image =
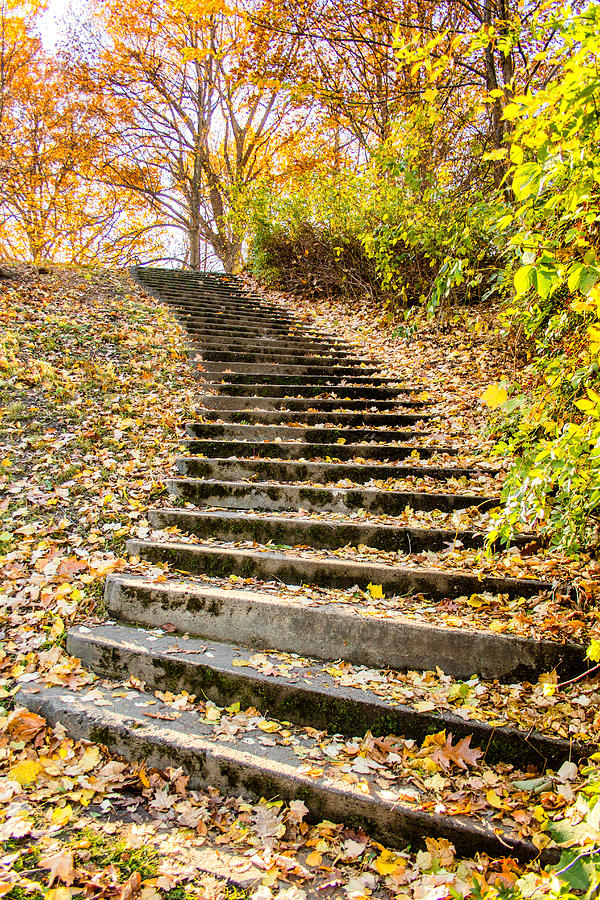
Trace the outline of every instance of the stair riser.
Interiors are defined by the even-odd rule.
[[[308,486],[304,487],[291,484],[273,485],[223,481],[219,482],[181,479],[167,479],[166,483],[170,493],[196,505],[215,506],[230,509],[290,510],[304,509],[309,512],[325,511],[343,513],[355,513],[362,509],[372,514],[394,516],[402,514],[406,508],[428,511],[437,510],[444,512],[476,508],[482,511],[492,508],[498,504],[498,500],[490,500],[474,495],[463,495],[357,489],[332,489]]]
[[[249,591],[220,591],[207,588],[185,589],[110,576],[106,583],[105,600],[109,614],[153,629],[170,622],[179,632],[259,650],[275,649],[323,660],[344,659],[357,665],[398,670],[435,670],[438,665],[446,674],[465,680],[475,674],[509,683],[522,679],[536,682],[539,674],[556,668],[562,679],[581,672],[585,666],[584,654],[580,648],[474,630],[450,628],[403,620],[346,614],[335,605],[315,607],[289,604],[274,597],[265,602]]]
[[[255,541],[261,544],[272,542],[276,545],[307,546],[329,549],[337,549],[348,546],[356,547],[360,544],[390,552],[417,553],[429,550],[440,551],[460,540],[465,547],[482,547],[486,537],[482,534],[455,530],[404,528],[397,526],[380,526],[348,525],[331,522],[308,522],[296,519],[286,520],[282,517],[254,518],[233,515],[225,520],[198,512],[166,509],[149,511],[148,518],[153,527],[163,529],[177,526],[182,532],[204,538],[225,541]]]
[[[340,690],[330,692],[308,684],[291,684],[285,679],[237,669],[231,666],[184,660],[174,655],[147,648],[127,646],[70,631],[66,650],[99,676],[115,680],[127,680],[133,675],[151,691],[169,691],[176,695],[183,691],[212,701],[223,708],[238,701],[242,710],[255,707],[269,717],[351,737],[371,731],[375,736],[395,735],[416,740],[421,743],[427,735],[438,733],[442,730],[451,731],[455,740],[472,735],[472,745],[486,747],[486,763],[511,762],[523,769],[527,761],[537,766],[544,757],[549,768],[558,769],[565,760],[588,755],[589,749],[535,734],[529,736],[515,729],[490,727],[484,723],[467,722],[447,711],[439,715],[419,713],[406,706],[393,706],[363,698],[359,690],[350,691],[345,698]]]
[[[339,440],[349,443],[371,442],[386,443],[390,441],[406,441],[422,436],[426,432],[414,430],[380,430],[364,428],[328,428],[308,427],[245,425],[210,423],[189,423],[186,427],[187,434],[191,437],[211,439],[242,439],[252,441],[274,441],[277,437],[284,441],[301,441],[307,443],[335,443]]]
[[[367,363],[364,359],[345,355],[335,356],[328,355],[327,353],[317,354],[306,352],[299,352],[287,353],[262,351],[250,352],[235,352],[204,349],[200,351],[192,350],[188,352],[191,358],[198,359],[203,362],[213,362],[226,363],[235,362],[273,364],[277,365],[288,364],[292,366],[308,366],[326,368],[358,368],[364,372],[366,368],[361,364],[366,363],[367,370],[377,371],[377,366]]]
[[[410,445],[397,445],[349,444],[345,445],[331,444],[273,442],[269,444],[227,440],[192,439],[181,443],[187,447],[189,454],[203,454],[210,458],[249,457],[284,459],[305,459],[315,457],[348,460],[358,457],[368,460],[397,461],[410,461],[411,453],[418,453],[421,459],[426,459],[438,452],[435,448]],[[443,447],[438,451],[447,455],[457,454],[455,448]]]
[[[316,413],[301,411],[269,411],[222,410],[213,412],[203,412],[202,417],[207,420],[221,420],[232,423],[285,424],[289,422],[301,422],[305,425],[310,426],[332,423],[342,426],[362,426],[387,427],[391,428],[410,425],[430,418],[426,413],[382,414],[366,413]]]
[[[67,706],[61,701],[60,692],[45,688],[34,694],[25,689],[20,694],[21,701],[30,709],[42,715],[54,726],[59,721],[73,737],[106,745],[111,752],[152,768],[181,767],[190,777],[188,787],[193,790],[212,786],[229,795],[242,796],[257,802],[263,797],[277,797],[285,801],[302,799],[310,811],[312,819],[344,822],[351,827],[364,829],[372,836],[393,846],[408,842],[419,845],[425,835],[445,838],[453,843],[458,851],[467,854],[486,851],[489,855],[504,856],[509,852],[529,860],[540,853],[531,843],[497,838],[488,827],[449,816],[436,816],[369,795],[328,785],[298,773],[295,767],[274,763],[270,766],[258,757],[171,727],[163,721],[158,727],[146,723],[137,712],[136,717],[97,709],[80,701]],[[545,861],[557,861],[558,854],[545,852]]]
[[[229,335],[242,337],[255,335],[276,337],[281,336],[285,339],[293,339],[297,337],[303,340],[316,340],[329,342],[329,336],[320,331],[304,329],[296,329],[284,325],[272,324],[268,321],[257,324],[238,322],[228,325],[222,322],[205,322],[201,320],[193,321],[188,316],[182,316],[181,320],[189,332],[195,334],[221,335],[225,338]],[[333,344],[342,347],[346,347],[349,345],[331,338]]]
[[[399,386],[390,388],[376,386],[354,386],[334,384],[314,384],[310,382],[302,384],[288,381],[282,383],[272,380],[267,383],[255,379],[246,383],[240,382],[233,382],[227,375],[219,385],[219,390],[229,396],[280,398],[291,397],[297,399],[310,399],[317,403],[321,395],[325,394],[332,398],[361,400],[367,403],[377,400],[397,400],[402,403],[404,398],[412,393],[410,389]]]
[[[317,484],[336,482],[342,479],[347,479],[359,484],[375,479],[402,478],[413,476],[433,478],[440,481],[462,476],[477,476],[477,470],[462,468],[389,465],[307,463],[287,461],[259,460],[243,460],[187,458],[181,458],[176,461],[177,468],[181,475],[196,478],[206,478],[238,481],[256,477],[260,481],[310,481]]]
[[[272,411],[307,411],[313,409],[325,412],[329,410],[333,412],[339,409],[349,412],[372,412],[374,408],[382,413],[404,412],[408,409],[427,410],[427,404],[421,401],[411,401],[407,399],[389,400],[367,400],[333,399],[328,400],[308,398],[239,397],[222,395],[213,395],[207,394],[199,398],[204,407],[213,410],[244,409],[253,410],[258,409]]]
[[[483,593],[506,594],[511,597],[529,597],[551,589],[550,584],[527,579],[507,579],[485,576],[480,579],[475,575],[433,570],[405,568],[335,559],[316,559],[308,557],[293,557],[268,553],[225,549],[192,544],[161,544],[132,540],[127,545],[130,553],[155,563],[166,563],[174,570],[220,578],[227,578],[232,575],[269,581],[274,579],[289,585],[311,584],[332,589],[346,589],[357,585],[364,591],[369,583],[381,585],[386,594],[401,595],[423,594],[431,599],[438,600]]]
[[[360,355],[356,348],[339,349],[324,342],[296,341],[276,341],[268,338],[261,341],[253,341],[253,348],[261,353],[280,354],[302,352],[308,352],[316,355],[334,358],[347,358],[349,354],[362,361],[371,361],[368,357]],[[202,351],[207,350],[219,353],[237,351],[242,353],[249,347],[246,341],[219,341],[205,340],[201,342],[191,340],[188,346],[192,349]]]
[[[290,374],[302,378],[307,375],[324,377],[331,376],[338,378],[363,377],[367,375],[373,375],[378,371],[374,367],[336,366],[279,364],[271,363],[218,362],[205,360],[197,361],[201,366],[203,371],[209,373],[242,373],[247,374],[264,373],[267,377],[271,373],[283,375]]]
[[[199,378],[211,383],[229,387],[235,385],[252,387],[250,393],[254,393],[255,386],[265,384],[272,390],[277,386],[287,387],[296,394],[295,385],[302,381],[299,396],[310,396],[309,389],[313,386],[319,389],[314,394],[342,392],[342,396],[353,396],[350,392],[354,389],[362,389],[362,396],[378,396],[378,390],[388,391],[387,396],[394,397],[401,393],[410,393],[407,389],[403,389],[392,380],[382,377],[355,375],[350,376],[333,372],[323,375],[305,374],[286,374],[274,372],[271,368],[254,372],[233,372],[229,366],[222,370],[214,371],[197,369]],[[285,372],[289,373],[291,367],[285,367]]]

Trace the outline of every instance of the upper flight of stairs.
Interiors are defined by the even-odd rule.
[[[168,567],[166,578],[122,575],[108,577],[104,599],[111,621],[97,627],[72,629],[67,648],[105,680],[137,678],[146,687],[133,698],[102,683],[105,701],[99,705],[63,688],[23,687],[21,700],[53,721],[60,720],[76,735],[102,742],[116,752],[155,766],[182,765],[191,776],[190,786],[207,785],[257,798],[303,799],[312,815],[356,825],[388,844],[417,843],[426,835],[449,838],[463,854],[479,851],[531,859],[540,853],[529,838],[504,824],[491,806],[469,815],[448,814],[400,768],[382,790],[376,765],[353,784],[326,771],[319,777],[307,773],[306,760],[319,760],[319,732],[360,738],[367,732],[418,741],[443,729],[485,750],[481,771],[502,760],[519,771],[540,771],[586,754],[587,748],[552,736],[463,717],[443,709],[424,710],[385,699],[372,690],[341,686],[326,670],[334,660],[379,669],[440,670],[458,679],[536,680],[540,673],[555,669],[565,678],[585,668],[581,647],[480,629],[445,626],[418,618],[364,611],[367,585],[381,585],[386,596],[416,596],[414,608],[475,593],[527,598],[551,587],[545,582],[445,571],[413,557],[460,543],[464,547],[482,547],[482,529],[460,522],[495,505],[498,499],[477,490],[479,470],[452,465],[458,449],[432,441],[431,409],[410,388],[380,374],[379,366],[348,342],[295,320],[284,308],[253,295],[234,277],[139,268],[133,275],[144,290],[172,308],[189,335],[190,362],[205,385],[198,417],[187,425],[186,452],[167,484],[175,505],[150,511],[149,520],[160,536],[129,541],[130,555]],[[176,716],[154,697],[154,690],[191,693],[225,707],[236,703],[291,726],[290,739],[261,742],[260,728],[249,740],[234,711],[221,714],[235,740],[193,711]],[[259,649],[307,657],[308,667],[267,673],[238,663]],[[439,511],[440,526],[392,521],[407,511]],[[467,479],[464,490],[447,484],[454,478]],[[348,591],[348,603],[338,602],[340,590]],[[374,551],[400,555],[389,561]]]

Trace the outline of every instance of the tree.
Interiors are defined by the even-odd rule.
[[[113,97],[115,111],[106,126],[116,137],[116,150],[104,164],[103,180],[142,198],[160,224],[181,233],[187,246],[186,261],[194,270],[200,266],[200,244],[204,242],[228,272],[239,264],[244,234],[231,222],[228,214],[237,191],[243,190],[263,173],[275,170],[285,162],[286,150],[306,125],[306,115],[293,104],[282,83],[295,64],[294,54],[284,59],[276,36],[263,43],[260,71],[255,64],[257,47],[253,45],[245,17],[240,10],[229,11],[215,3],[188,11],[175,2],[109,2],[100,9],[100,22],[107,36],[100,53],[99,89]]]
[[[123,263],[152,245],[147,214],[125,195],[97,181],[94,174],[105,147],[101,117],[98,113],[98,99],[86,93],[84,85],[73,77],[73,67],[65,57],[48,57],[34,31],[35,18],[13,15],[5,6],[0,11],[0,34],[1,40],[0,81],[0,234],[6,250],[16,257],[26,257],[37,263],[54,259],[83,263],[98,261],[106,263]]]

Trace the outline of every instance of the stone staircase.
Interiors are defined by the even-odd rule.
[[[528,598],[552,587],[540,581],[489,576],[417,565],[414,556],[461,542],[463,547],[481,547],[482,529],[464,526],[497,502],[477,490],[479,471],[451,464],[458,451],[432,439],[429,408],[411,389],[381,375],[379,367],[342,339],[296,321],[282,307],[252,295],[234,277],[139,268],[133,274],[144,290],[173,308],[190,336],[189,354],[205,382],[202,417],[187,424],[186,453],[167,482],[174,506],[149,512],[154,534],[128,542],[130,556],[153,564],[150,574],[114,575],[107,579],[105,597],[110,621],[99,626],[75,628],[68,634],[68,649],[103,679],[89,693],[25,684],[19,697],[53,722],[60,720],[73,734],[105,744],[115,752],[155,767],[184,766],[192,788],[209,784],[226,793],[304,801],[312,816],[346,822],[389,844],[418,843],[426,835],[449,838],[461,853],[513,854],[525,860],[541,854],[529,836],[481,797],[461,814],[450,810],[412,773],[401,752],[443,729],[483,750],[477,769],[483,783],[499,760],[523,777],[586,755],[589,748],[551,735],[392,700],[367,685],[383,670],[439,670],[457,679],[534,680],[554,667],[565,678],[586,668],[580,646],[428,622],[418,608],[474,593]],[[209,703],[200,713],[157,700],[154,691],[192,694]],[[398,741],[380,745],[385,766],[359,751],[366,731],[376,736],[396,735]],[[342,685],[331,671],[348,664],[367,668],[366,687]],[[440,527],[421,526],[406,511],[440,511]],[[414,599],[412,615],[397,614],[391,601],[399,595]],[[394,482],[416,477],[427,487],[395,489]],[[381,586],[383,606],[372,605],[367,587]],[[133,676],[139,689],[124,690],[113,683]],[[446,481],[465,478],[465,490],[444,489]],[[347,765],[334,765],[343,745]]]

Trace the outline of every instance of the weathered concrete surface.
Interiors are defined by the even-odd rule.
[[[358,584],[364,591],[369,583],[381,585],[387,592],[398,594],[425,594],[431,599],[443,599],[479,593],[506,594],[510,597],[529,597],[552,589],[552,583],[531,579],[520,579],[471,574],[460,571],[429,569],[417,567],[387,565],[336,558],[320,558],[261,549],[257,551],[190,543],[131,540],[126,544],[130,554],[155,562],[165,562],[174,570],[198,573],[202,572],[213,577],[228,577],[232,575],[270,580],[274,578],[286,584],[299,585],[307,583],[333,588],[348,588]]]
[[[234,665],[248,657],[249,653],[228,643],[181,637],[120,624],[73,628],[68,635],[67,650],[95,672],[108,678],[127,680],[132,671],[150,689],[179,693],[183,690],[211,700],[222,707],[237,701],[242,709],[254,707],[277,719],[353,737],[370,731],[377,736],[392,734],[422,741],[429,734],[439,733],[444,728],[457,739],[471,735],[473,746],[484,746],[486,763],[505,761],[524,769],[529,762],[538,768],[542,759],[549,768],[558,768],[566,757],[577,759],[590,754],[590,745],[584,745],[510,727],[501,727],[459,717],[448,710],[421,713],[408,706],[386,702],[369,690],[341,686],[317,664],[290,675],[275,674],[265,675],[254,669]]]
[[[426,835],[447,838],[462,853],[486,852],[494,856],[505,856],[507,851],[524,860],[536,858],[541,854],[533,844],[506,830],[501,830],[490,820],[474,816],[467,817],[435,815],[413,808],[399,800],[385,800],[375,784],[367,795],[354,786],[323,777],[316,779],[301,774],[299,761],[290,748],[280,745],[247,749],[242,742],[235,746],[214,740],[212,727],[205,726],[196,714],[184,712],[174,721],[149,722],[137,704],[147,699],[153,713],[170,715],[169,707],[164,707],[150,695],[138,695],[138,701],[104,692],[109,705],[100,707],[85,701],[85,697],[62,689],[26,685],[19,693],[20,702],[52,723],[61,722],[73,737],[105,744],[111,751],[152,767],[181,766],[190,777],[189,788],[194,789],[211,785],[224,792],[249,798],[258,801],[261,797],[278,798],[285,800],[302,799],[315,819],[326,819],[364,828],[374,837],[392,844],[420,844]],[[558,860],[559,851],[541,851],[546,862]]]
[[[322,487],[317,485],[275,484],[267,482],[222,481],[191,478],[170,478],[165,481],[169,490],[174,495],[199,505],[244,509],[328,511],[333,512],[356,512],[361,509],[374,514],[389,515],[401,515],[407,507],[417,510],[434,510],[447,511],[473,509],[487,510],[498,505],[498,498],[475,494],[457,493],[393,491],[374,488],[352,488]]]
[[[350,443],[367,442],[371,441],[385,443],[396,441],[405,441],[426,436],[428,432],[422,429],[402,430],[334,427],[330,428],[265,425],[251,425],[211,422],[207,423],[189,422],[186,426],[186,431],[190,437],[217,439],[240,439],[248,441],[263,441],[272,442],[277,439],[302,441],[306,443],[330,443],[335,444],[338,440]]]
[[[281,549],[281,544],[288,547],[305,546],[335,549],[362,545],[388,551],[415,553],[427,550],[442,550],[449,546],[483,547],[486,533],[460,529],[441,529],[367,524],[361,521],[316,520],[309,517],[274,515],[265,516],[237,510],[197,510],[172,508],[148,511],[149,522],[156,528],[164,529],[176,526],[180,531],[200,537],[225,541],[254,541],[264,545],[271,543]],[[517,539],[520,545],[528,543],[532,536],[520,535]]]
[[[506,681],[537,678],[539,674],[556,668],[565,679],[585,668],[585,651],[580,646],[544,641],[537,641],[489,631],[438,626],[405,618],[383,618],[355,615],[351,608],[344,609],[338,604],[306,605],[257,591],[224,590],[172,579],[165,583],[153,583],[135,576],[110,576],[105,587],[108,611],[114,616],[150,627],[169,622],[180,632],[258,649],[277,649],[326,660],[345,659],[362,666],[434,670],[437,665],[447,674],[466,679],[474,675]]]
[[[309,481],[315,484],[334,483],[346,478],[358,485],[373,480],[401,479],[406,477],[427,478],[442,481],[464,477],[474,479],[489,474],[476,469],[447,466],[425,466],[416,464],[383,464],[322,462],[236,458],[229,459],[186,456],[175,460],[180,475],[196,478],[209,478],[217,480],[230,480],[253,479],[283,482],[296,481]]]
[[[353,443],[346,444],[312,443],[284,441],[258,443],[239,440],[213,439],[193,439],[182,442],[182,446],[186,447],[190,454],[203,454],[208,457],[221,458],[249,458],[301,459],[308,460],[329,457],[332,462],[357,459],[389,461],[409,461],[416,453],[422,460],[438,454],[449,456],[454,456],[458,452],[453,446],[422,447],[414,443],[385,444]]]

